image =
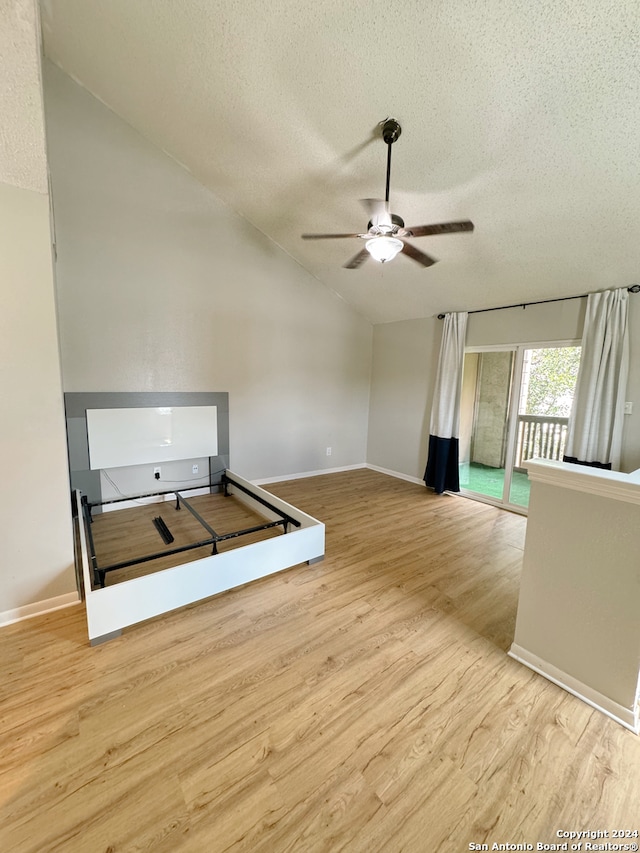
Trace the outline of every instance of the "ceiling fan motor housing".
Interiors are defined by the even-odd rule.
[[[368,224],[368,231],[370,232],[389,233],[393,231],[395,233],[404,228],[404,220],[399,216],[395,214],[390,214],[384,213],[379,216],[373,217]],[[390,219],[391,223],[389,226],[389,220]]]

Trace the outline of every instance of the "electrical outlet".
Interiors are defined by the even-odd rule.
[[[624,414],[627,415],[631,415],[633,412],[633,402],[625,402],[624,410]]]
[[[154,468],[153,472],[156,480],[159,480],[161,476],[161,468],[162,467],[158,466]]]
[[[192,474],[198,474],[199,470],[199,465],[197,464],[193,464],[192,467]]]
[[[326,450],[326,454],[327,456],[331,456],[332,454],[332,449],[331,447],[327,447]]]

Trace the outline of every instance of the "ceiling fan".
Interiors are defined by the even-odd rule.
[[[367,199],[362,201],[369,208],[370,218],[366,233],[340,234],[302,234],[302,238],[307,240],[353,238],[366,240],[365,246],[343,266],[348,269],[358,269],[369,256],[382,263],[390,262],[400,251],[425,268],[436,263],[436,259],[426,254],[408,242],[406,238],[469,231],[474,231],[474,224],[468,220],[436,224],[405,227],[403,219],[389,211],[389,194],[392,145],[401,135],[401,127],[397,119],[389,118],[382,123],[382,137],[388,148],[387,155],[386,189],[385,200]]]

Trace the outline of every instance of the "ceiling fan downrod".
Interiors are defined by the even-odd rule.
[[[388,145],[387,163],[385,201],[388,206],[389,200],[390,183],[391,161],[391,152],[392,144],[398,139],[401,134],[401,127],[398,121],[393,118],[387,118],[383,124],[382,133],[383,140]]]

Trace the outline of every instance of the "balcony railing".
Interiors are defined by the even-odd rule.
[[[523,470],[523,462],[531,458],[535,457],[561,461],[563,457],[569,419],[565,417],[539,416],[523,414],[518,416],[518,428],[515,465],[515,469]]]

